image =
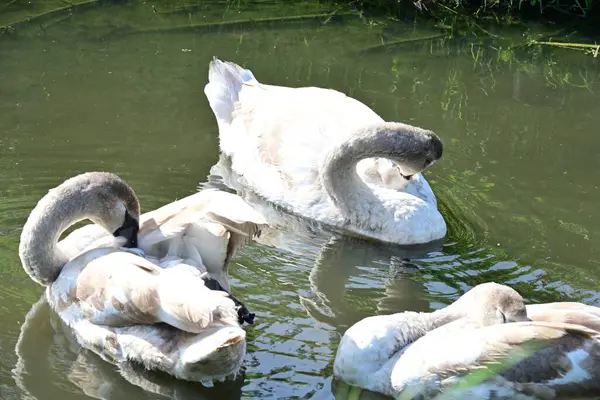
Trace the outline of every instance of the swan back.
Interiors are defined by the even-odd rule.
[[[232,160],[234,170],[242,171],[249,184],[271,200],[283,200],[283,196],[289,191],[294,194],[285,197],[290,202],[295,197],[307,197],[305,201],[318,200],[319,193],[314,187],[320,162],[330,148],[351,135],[357,127],[384,122],[382,118],[363,104],[337,91],[315,87],[297,88],[287,88],[258,83],[252,72],[233,63],[212,60],[209,70],[209,82],[205,87],[205,92],[218,123],[221,150],[226,154],[235,156]]]
[[[556,390],[586,390],[595,386],[596,392],[600,387],[596,381],[599,374],[594,370],[593,365],[600,360],[600,344],[596,332],[578,325],[540,322],[519,322],[472,329],[448,331],[445,335],[425,335],[395,358],[390,376],[391,387],[386,394],[394,396],[413,394],[417,392],[431,397],[450,389],[458,389],[450,393],[444,393],[451,398],[497,398],[498,393],[503,398],[512,398],[516,396],[552,393]],[[475,371],[488,377],[480,385],[454,386],[459,383],[461,378]]]
[[[214,189],[206,189],[142,215],[138,246],[148,254],[158,258],[169,256],[193,259],[195,263],[202,265],[224,288],[229,289],[229,284],[225,274],[230,263],[237,252],[259,233],[268,224],[263,216],[240,197],[234,194]]]
[[[193,264],[193,260],[184,260],[168,257],[156,264],[138,255],[138,250],[126,250],[111,248],[101,248],[85,252],[66,264],[58,279],[46,290],[49,303],[65,323],[73,329],[81,345],[93,351],[112,362],[134,361],[142,363],[149,369],[159,369],[181,378],[208,382],[214,379],[222,379],[238,371],[245,351],[245,333],[238,323],[238,308],[226,292],[208,289],[204,284],[202,266]]]
[[[552,302],[554,303],[536,304],[527,305],[527,313],[529,318],[534,321],[557,322],[567,323],[584,326],[587,328],[600,332],[600,308],[576,302]]]

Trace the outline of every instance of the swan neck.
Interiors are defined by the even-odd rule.
[[[362,129],[340,144],[332,148],[327,154],[321,167],[321,178],[325,189],[335,205],[341,210],[343,216],[354,222],[366,221],[369,216],[374,213],[374,209],[383,207],[371,188],[361,179],[356,170],[357,165],[362,159],[380,157],[390,159],[400,166],[407,165],[416,152],[423,151],[418,145],[418,138],[423,135],[420,131],[413,127],[398,123],[383,123],[375,126],[370,126]]]
[[[456,320],[462,317],[463,315],[458,309],[450,305],[446,307],[427,314],[427,316],[424,320],[424,327],[427,332],[431,331]]]
[[[23,268],[32,280],[42,285],[51,285],[69,259],[59,248],[58,243],[62,233],[72,225],[77,222],[88,218],[90,214],[87,209],[90,203],[83,200],[77,191],[69,191],[58,188],[52,190],[40,200],[30,214],[21,234],[19,253]]]
[[[461,316],[446,307],[442,309],[426,313],[418,312],[404,312],[396,315],[396,327],[397,331],[402,332],[399,343],[401,347],[407,346],[425,335],[429,332],[446,324],[455,320]]]

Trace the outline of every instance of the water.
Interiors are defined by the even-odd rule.
[[[0,36],[0,277],[0,397],[4,399],[163,398],[332,398],[331,369],[339,337],[350,324],[368,315],[409,310],[430,310],[444,306],[477,283],[493,280],[513,285],[531,302],[571,299],[597,305],[599,281],[597,241],[600,223],[598,178],[600,137],[596,134],[600,116],[597,111],[600,72],[597,59],[579,52],[518,45],[528,38],[552,32],[549,27],[507,28],[490,37],[477,28],[462,37],[417,40],[386,49],[363,50],[386,41],[444,34],[443,28],[348,17],[321,22],[308,19],[300,22],[144,32],[140,30],[209,22],[321,13],[327,6],[304,3],[283,7],[275,3],[224,6],[214,3],[170,15],[173,5],[133,3],[96,6],[77,12],[52,14]],[[293,86],[313,85],[338,89],[368,104],[386,119],[403,121],[435,130],[446,144],[443,160],[427,173],[450,229],[445,243],[406,249],[340,237],[271,211],[270,217],[286,224],[287,229],[273,231],[238,255],[231,268],[233,292],[258,316],[256,324],[247,328],[248,346],[243,375],[235,382],[212,389],[134,370],[121,373],[94,355],[80,349],[40,297],[43,289],[32,283],[21,269],[17,255],[18,236],[29,211],[45,192],[68,177],[85,171],[106,170],[120,174],[135,188],[145,211],[193,192],[200,182],[218,186],[227,181],[226,160],[218,160],[216,123],[202,91],[212,55],[246,65],[265,83]],[[57,5],[19,2],[0,9],[0,26],[50,9]]]

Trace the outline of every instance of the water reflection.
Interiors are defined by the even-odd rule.
[[[342,330],[360,319],[375,313],[386,314],[407,310],[422,311],[430,310],[429,302],[423,299],[424,285],[412,279],[411,275],[419,270],[419,258],[440,247],[432,247],[419,249],[392,249],[375,245],[366,246],[357,239],[340,236],[331,238],[321,249],[309,276],[311,288],[318,300],[300,297],[300,302],[314,319],[337,325]]]
[[[375,300],[377,313],[397,312],[403,310],[429,310],[429,302],[422,300],[423,284],[411,279],[410,275],[425,265],[420,261],[442,251],[443,240],[412,246],[390,245],[346,236],[332,231],[314,221],[305,220],[283,212],[275,208],[246,188],[243,177],[232,170],[229,156],[221,154],[219,160],[211,169],[206,183],[200,186],[233,190],[245,199],[266,218],[270,225],[256,241],[261,244],[308,257],[311,262],[308,278],[311,290],[310,296],[299,295],[300,303],[312,317],[319,321],[335,326],[347,326],[362,317],[372,314],[371,303]],[[360,296],[355,295],[358,289]]]
[[[110,400],[127,398],[132,400],[153,398],[174,400],[215,398],[224,399],[237,399],[241,397],[244,375],[242,369],[234,382],[230,380],[222,384],[216,383],[214,388],[206,388],[200,384],[175,379],[164,373],[146,370],[143,366],[125,363],[118,366],[108,363],[92,352],[80,347],[70,330],[50,307],[44,294],[30,309],[21,328],[15,350],[18,360],[12,372],[14,381],[21,390],[25,399],[37,399],[64,398],[65,391],[73,393],[67,398],[82,398],[81,393],[93,398]]]

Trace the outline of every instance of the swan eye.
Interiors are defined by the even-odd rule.
[[[432,162],[432,160],[430,159],[426,159],[425,162],[425,167],[429,166]]]

